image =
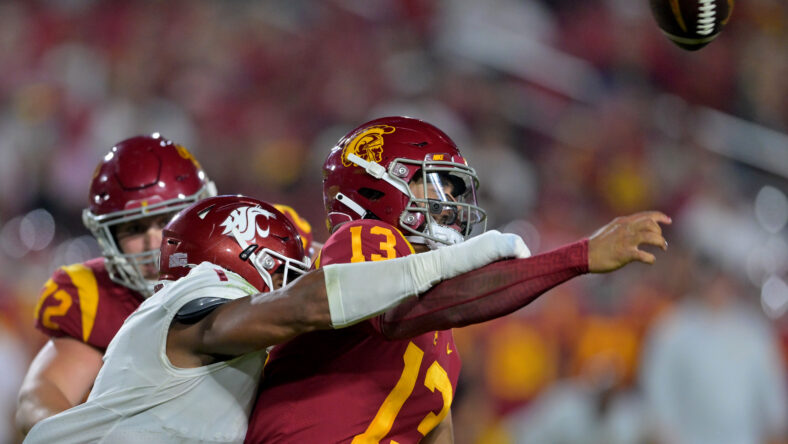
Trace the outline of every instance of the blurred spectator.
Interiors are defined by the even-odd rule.
[[[577,343],[574,358],[574,377],[557,382],[548,388],[528,406],[510,416],[509,427],[513,442],[527,444],[638,444],[648,442],[649,427],[643,401],[637,392],[632,389],[631,380],[637,356],[638,340],[636,329],[621,318],[586,318]]]
[[[771,325],[739,296],[742,290],[734,279],[706,261],[694,267],[694,287],[697,294],[685,298],[671,314],[665,316],[652,330],[642,369],[642,378],[650,409],[658,423],[661,443],[678,444],[755,444],[784,442],[788,423],[788,396],[783,365],[776,336]]]

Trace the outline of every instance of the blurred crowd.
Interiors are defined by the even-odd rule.
[[[91,172],[115,141],[154,130],[190,148],[222,193],[242,193],[290,205],[312,223],[317,241],[325,240],[320,167],[333,143],[350,129],[376,116],[400,114],[423,118],[442,128],[456,141],[482,180],[480,201],[490,214],[488,227],[521,234],[533,252],[543,252],[579,238],[618,215],[654,208],[672,215],[674,224],[666,230],[670,246],[654,266],[636,265],[609,276],[585,276],[549,292],[534,304],[504,319],[455,331],[465,367],[453,408],[457,443],[787,443],[788,284],[788,4],[783,0],[752,0],[736,3],[730,23],[717,40],[694,54],[674,47],[654,25],[646,0],[380,0],[172,1],[16,0],[0,2],[0,299],[0,442],[16,442],[11,420],[20,379],[45,337],[33,329],[32,314],[41,286],[56,267],[98,256],[98,248],[81,224]]]

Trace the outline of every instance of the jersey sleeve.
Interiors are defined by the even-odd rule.
[[[414,253],[413,247],[398,229],[384,222],[375,220],[360,220],[343,224],[325,243],[315,264],[317,268],[331,264],[386,260],[409,255]]]
[[[585,239],[549,252],[527,258],[500,261],[442,282],[420,296],[391,309],[376,320],[375,327],[387,339],[399,339],[411,337],[435,330],[442,330],[461,327],[486,321],[506,315],[527,305],[548,290],[574,277],[588,272],[588,241]]]
[[[59,268],[45,284],[41,292],[34,314],[36,327],[47,335],[54,338],[63,337],[70,337],[87,343],[95,318],[99,295],[96,278],[92,270],[81,263]]]

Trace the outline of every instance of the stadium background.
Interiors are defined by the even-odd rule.
[[[784,358],[788,359],[788,246],[785,227],[788,214],[788,4],[783,0],[738,1],[728,26],[717,40],[696,54],[679,50],[659,33],[643,0],[429,0],[227,1],[123,1],[53,0],[0,2],[0,363],[0,442],[17,442],[11,424],[16,392],[27,365],[45,338],[32,328],[32,312],[41,285],[56,267],[98,255],[96,244],[80,224],[89,178],[101,155],[117,141],[131,135],[156,131],[189,147],[222,192],[241,193],[291,205],[312,223],[317,241],[328,237],[323,223],[320,166],[335,141],[348,130],[376,116],[402,114],[428,119],[451,135],[482,178],[481,201],[490,214],[489,227],[520,233],[534,252],[542,252],[586,235],[618,214],[655,208],[672,215],[675,224],[666,231],[671,249],[652,267],[635,265],[609,276],[586,276],[558,288],[524,310],[498,321],[455,331],[465,366],[453,413],[457,443],[510,442],[514,423],[522,420],[542,393],[604,367],[621,393],[640,399],[640,361],[654,322],[688,295],[700,292],[699,269],[721,268],[741,301],[757,309],[779,336]]]

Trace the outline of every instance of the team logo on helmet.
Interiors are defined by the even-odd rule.
[[[275,214],[256,206],[248,206],[235,209],[221,225],[225,229],[222,234],[233,236],[239,243],[244,248],[248,247],[248,242],[252,240],[257,236],[264,238],[268,237],[270,229],[269,225],[263,230],[257,225],[256,220],[257,216],[263,216],[267,219],[276,219]]]
[[[359,133],[347,144],[342,153],[342,162],[345,167],[350,167],[354,163],[347,159],[348,154],[354,154],[367,161],[379,163],[382,159],[383,147],[384,141],[383,134],[389,134],[395,132],[395,127],[384,125],[370,127]]]

